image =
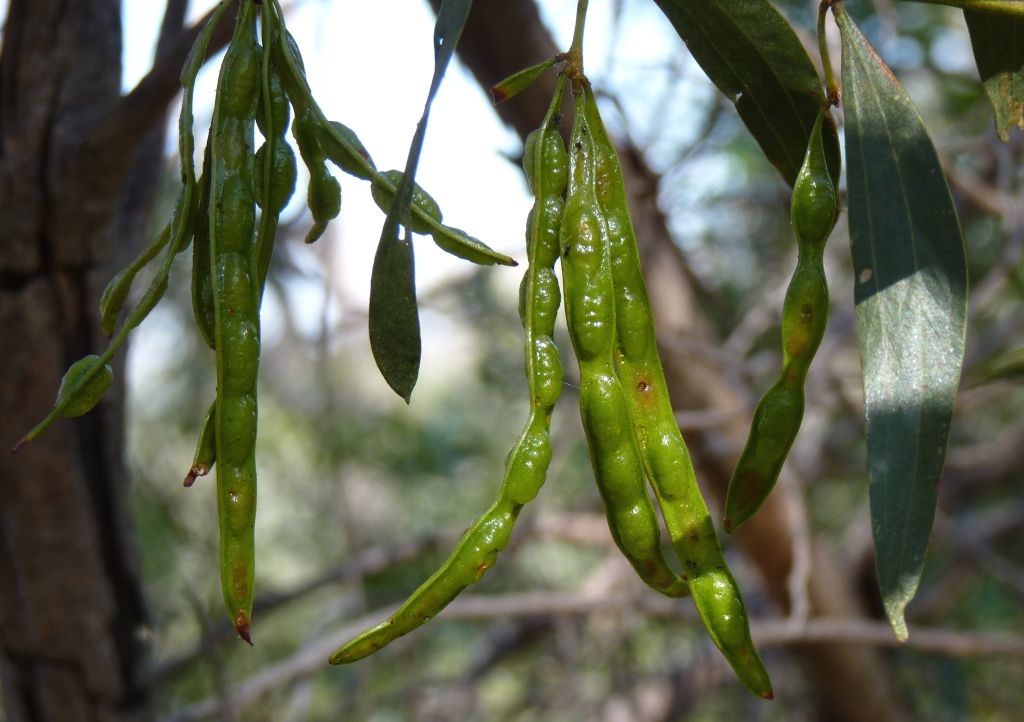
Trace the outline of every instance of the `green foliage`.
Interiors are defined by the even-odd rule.
[[[934,147],[912,102],[839,3],[834,8],[843,37],[848,181],[850,196],[850,233],[856,282],[855,295],[864,376],[872,518],[879,578],[886,611],[899,639],[907,638],[904,610],[916,592],[930,533],[963,359],[967,304],[967,273],[963,240],[954,205]]]

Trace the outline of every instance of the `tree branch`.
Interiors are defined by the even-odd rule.
[[[181,70],[198,35],[212,15],[212,11],[199,22],[179,33],[163,52],[159,53],[149,73],[126,95],[117,103],[106,118],[88,137],[85,144],[91,157],[109,159],[114,163],[128,164],[123,158],[132,159],[136,148],[150,128],[164,120],[167,106],[181,90],[180,76]],[[233,28],[232,15],[227,13],[213,33],[206,57],[213,56],[229,43]]]
[[[751,632],[759,647],[803,645],[809,643],[902,648],[954,657],[1001,656],[1024,658],[1024,636],[972,633],[912,627],[908,641],[900,644],[888,623],[854,618],[816,618],[796,628],[788,620],[764,619],[751,621]],[[638,598],[627,595],[594,597],[566,592],[530,592],[496,596],[468,595],[457,598],[438,616],[446,620],[483,620],[517,618],[584,616],[599,612],[643,613],[663,619],[683,619],[696,625],[698,617],[691,604],[646,593]],[[228,694],[238,708],[270,691],[326,669],[326,660],[332,652],[357,633],[376,624],[393,613],[397,605],[361,616],[281,662],[266,668],[235,686]],[[220,702],[218,697],[210,697],[163,718],[158,722],[197,722],[218,713]]]

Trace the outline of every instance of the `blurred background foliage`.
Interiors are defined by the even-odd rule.
[[[431,287],[421,300],[428,364],[409,408],[378,384],[365,333],[365,305],[345,290],[343,276],[369,274],[369,268],[338,270],[337,229],[311,248],[301,244],[309,217],[293,213],[273,263],[264,317],[259,447],[258,590],[252,649],[227,634],[217,572],[217,527],[213,476],[181,489],[214,384],[213,358],[191,324],[188,258],[181,257],[167,298],[132,343],[128,413],[133,506],[152,621],[150,633],[159,713],[170,718],[292,656],[361,615],[402,600],[442,562],[463,528],[490,503],[527,411],[516,300],[519,271],[488,268],[462,272]],[[962,12],[950,8],[879,0],[858,0],[848,9],[911,93],[949,170],[968,247],[972,290],[967,360],[952,436],[948,476],[920,594],[911,607],[912,623],[963,630],[1024,634],[1024,440],[1013,446],[1024,409],[1024,335],[1022,135],[1000,144],[974,65]],[[327,666],[275,683],[241,704],[223,696],[214,716],[224,720],[567,720],[829,720],[799,658],[784,646],[764,649],[777,700],[767,705],[745,693],[696,621],[606,611],[576,616],[553,615],[434,622],[362,663],[338,669]],[[682,43],[646,42],[672,30],[648,0],[594,1],[595,13],[603,13],[603,55],[590,54],[590,65],[612,134],[635,145],[662,179],[659,202],[692,272],[725,363],[752,407],[780,367],[779,310],[795,257],[788,190],[736,116],[688,55]],[[828,334],[808,381],[808,413],[788,464],[799,474],[811,529],[834,545],[846,565],[863,565],[864,597],[874,603],[860,381],[848,240],[842,219],[825,252],[833,303]],[[512,545],[472,594],[579,591],[616,567],[616,550],[540,532],[542,519],[590,519],[602,512],[579,422],[571,368],[552,426],[555,455],[546,487],[524,513]],[[885,652],[893,684],[909,719],[1018,721],[1024,708],[1024,660],[992,658],[957,659],[907,650]],[[754,617],[778,617],[757,574],[735,549],[727,549]],[[777,3],[809,41],[813,37],[814,3],[783,0]],[[575,2],[540,3],[555,36],[564,37]],[[391,557],[363,577],[344,570],[369,550]],[[563,322],[557,340],[568,367],[574,364]],[[526,218],[510,214],[494,221],[523,228]],[[167,207],[176,170],[168,159]]]

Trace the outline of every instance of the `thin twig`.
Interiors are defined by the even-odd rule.
[[[130,92],[121,98],[101,124],[97,126],[86,141],[85,146],[91,149],[95,158],[122,158],[127,148],[130,160],[139,141],[149,129],[163,120],[168,105],[181,90],[180,73],[195,40],[212,15],[212,11],[194,25],[181,31],[172,43],[168,44],[158,56],[150,70]],[[227,46],[231,36],[233,23],[227,15],[218,26],[211,39],[207,54],[208,59]]]

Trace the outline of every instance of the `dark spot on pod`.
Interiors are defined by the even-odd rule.
[[[581,142],[577,141],[575,144],[575,147],[576,149],[581,151],[583,149],[583,145]]]
[[[648,382],[642,379],[637,386],[640,392],[646,392],[650,390],[650,386]]]
[[[695,543],[699,541],[701,537],[699,530],[696,525],[691,525],[687,532],[687,536],[691,541]]]

